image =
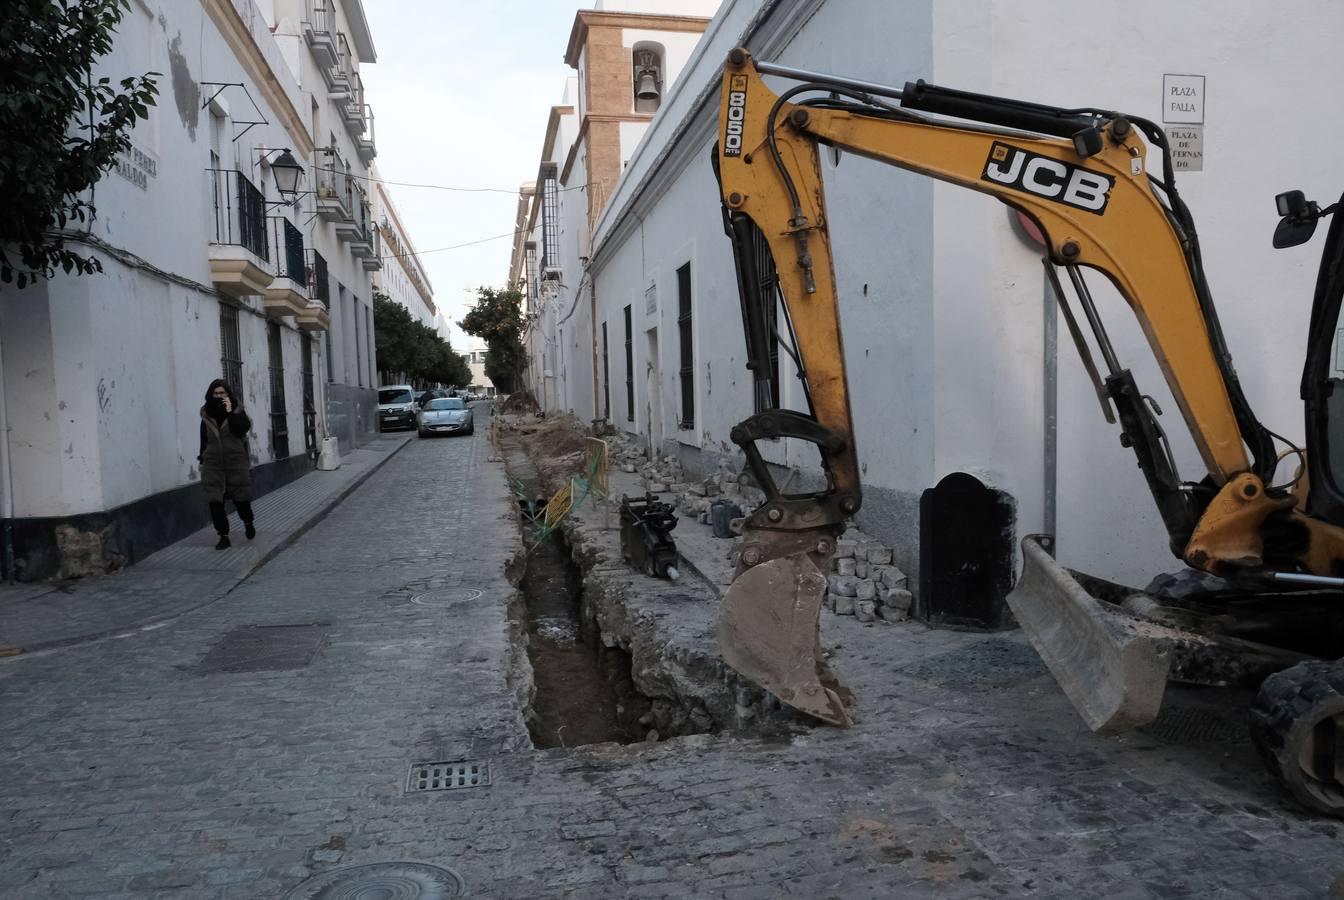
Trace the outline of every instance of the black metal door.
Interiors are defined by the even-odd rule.
[[[316,459],[318,453],[316,423],[315,388],[313,365],[313,341],[311,335],[303,335],[303,404],[305,447],[310,458]]]
[[[289,447],[287,427],[287,415],[284,386],[284,375],[280,326],[276,322],[268,323],[268,334],[270,373],[271,417],[273,458],[278,461],[289,457]]]

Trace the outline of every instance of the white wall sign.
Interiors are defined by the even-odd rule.
[[[645,309],[646,315],[654,315],[657,311],[657,298],[656,285],[652,284],[646,289],[645,296]]]
[[[1163,103],[1162,122],[1170,124],[1204,124],[1205,75],[1164,74],[1163,79]]]
[[[114,167],[118,174],[134,184],[142,190],[147,190],[149,180],[157,177],[157,160],[151,155],[133,144],[128,150],[118,155],[115,160]]]
[[[1172,164],[1175,171],[1202,171],[1203,149],[1203,126],[1191,125],[1189,126],[1169,126],[1164,129],[1170,144]]]

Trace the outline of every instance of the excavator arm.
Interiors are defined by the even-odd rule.
[[[720,617],[721,648],[731,666],[797,708],[830,722],[847,724],[846,697],[818,652],[818,618],[836,538],[862,501],[818,148],[825,144],[993,196],[1034,220],[1046,240],[1045,263],[1069,322],[1074,321],[1057,272],[1066,272],[1103,358],[1105,374],[1096,386],[1108,419],[1113,404],[1121,427],[1121,443],[1134,450],[1178,556],[1194,567],[1221,574],[1265,567],[1267,532],[1279,565],[1327,575],[1344,552],[1344,532],[1295,511],[1296,497],[1267,487],[1277,462],[1271,437],[1250,411],[1232,367],[1204,281],[1194,225],[1168,173],[1164,181],[1150,173],[1145,134],[1166,153],[1164,135],[1150,122],[1097,109],[1067,110],[943,89],[920,82],[899,89],[756,62],[745,49],[731,52],[723,73],[716,165],[727,227],[737,258],[750,365],[763,378],[766,331],[760,269],[748,243],[754,238],[768,245],[811,414],[774,409],[743,421],[733,433],[767,499],[747,520],[740,562]],[[1156,414],[1114,352],[1082,276],[1086,268],[1103,274],[1128,302],[1146,336],[1207,470],[1200,482],[1181,482]],[[754,443],[764,437],[793,437],[817,445],[828,481],[827,490],[802,495],[781,495]],[[764,83],[767,74],[800,82],[778,96]],[[1076,332],[1080,352],[1093,372],[1089,351]]]

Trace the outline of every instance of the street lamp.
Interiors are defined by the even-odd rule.
[[[293,200],[297,195],[299,182],[305,173],[302,166],[293,156],[289,149],[285,149],[269,164],[275,179],[278,191],[282,197]]]

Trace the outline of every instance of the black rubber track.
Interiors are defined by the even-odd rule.
[[[1250,712],[1250,730],[1253,741],[1268,769],[1299,802],[1316,811],[1344,818],[1344,790],[1340,791],[1341,802],[1329,804],[1306,786],[1307,775],[1302,772],[1297,758],[1301,737],[1300,729],[1319,717],[1324,707],[1339,712],[1344,706],[1344,663],[1312,660],[1298,664],[1271,676],[1264,681]]]

